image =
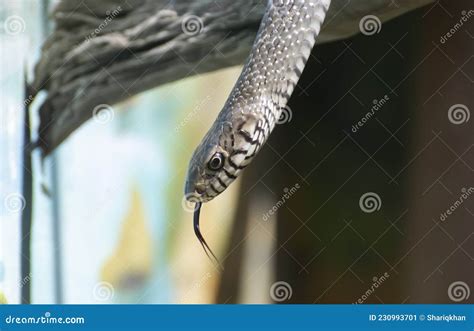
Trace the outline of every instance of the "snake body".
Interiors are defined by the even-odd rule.
[[[227,101],[212,126],[196,149],[191,159],[186,182],[185,193],[188,200],[200,203],[210,201],[226,189],[239,175],[244,168],[252,161],[272,132],[302,73],[320,30],[331,1],[327,0],[270,0],[268,5],[250,55]]]

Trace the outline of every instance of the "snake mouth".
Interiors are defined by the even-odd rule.
[[[193,182],[189,182],[187,181],[185,185],[185,197],[187,201],[195,203],[205,203],[210,201],[214,199],[218,194],[223,191],[218,192],[216,189],[210,190],[207,188],[206,184],[196,184]],[[212,188],[215,186],[211,183],[212,184],[207,184]]]
[[[205,194],[197,194],[196,192],[192,192],[190,193],[185,193],[185,199],[190,202],[195,203],[204,203],[208,202],[214,198],[209,196],[208,196]]]
[[[208,194],[205,184],[201,183],[196,183],[192,181],[186,181],[185,188],[185,194],[186,200],[192,202],[196,203],[200,202],[202,203],[207,202],[213,199],[213,197]]]
[[[194,192],[190,192],[186,191],[185,194],[185,198],[187,201],[195,203],[202,202],[202,196]]]
[[[185,184],[185,194],[187,198],[188,201],[197,202],[199,201],[197,200],[190,200],[193,198],[199,199],[205,192],[205,189],[201,186],[203,185],[196,185],[195,182],[187,180]]]

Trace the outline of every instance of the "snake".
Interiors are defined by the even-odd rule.
[[[274,129],[291,96],[308,60],[332,0],[269,0],[249,56],[244,65],[241,73],[228,98],[213,124],[195,150],[189,163],[185,185],[185,199],[195,204],[194,213],[194,232],[208,257],[220,264],[201,233],[199,223],[201,207],[203,203],[210,201],[226,190],[252,161],[261,149]]]

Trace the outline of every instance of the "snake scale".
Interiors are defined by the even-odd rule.
[[[319,33],[331,0],[269,0],[267,7],[250,54],[230,95],[214,123],[194,152],[189,165],[185,188],[185,199],[196,203],[194,219],[194,230],[206,253],[209,257],[208,251],[215,257],[201,234],[199,227],[199,214],[202,202],[208,202],[224,191],[253,159],[265,143],[274,128],[302,73]]]

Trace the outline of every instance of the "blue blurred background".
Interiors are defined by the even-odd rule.
[[[33,66],[40,54],[41,43],[48,35],[47,14],[56,1],[2,0],[1,10],[0,51],[1,82],[0,179],[3,201],[0,225],[0,296],[11,303],[19,302],[19,288],[34,279],[32,290],[33,303],[63,303],[126,302],[136,303],[167,302],[212,302],[217,283],[217,271],[204,254],[192,231],[191,211],[182,199],[185,172],[191,153],[219,110],[239,73],[239,67],[190,79],[155,89],[110,108],[96,120],[89,121],[76,132],[50,157],[42,163],[38,153],[34,152],[35,181],[32,242],[32,274],[24,280],[20,276],[20,215],[24,202],[21,197],[21,159],[25,97],[23,87],[24,71],[31,77]],[[218,254],[222,252],[229,228],[238,183],[217,203],[210,204],[204,215],[213,222],[203,221],[203,230]],[[31,106],[34,115],[42,98],[41,94]],[[58,177],[58,187],[51,188],[52,176]],[[38,127],[38,118],[33,118],[32,128]],[[60,227],[59,236],[54,236],[54,227]]]

